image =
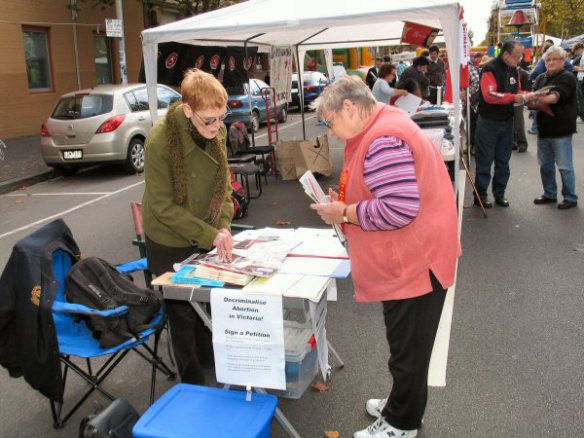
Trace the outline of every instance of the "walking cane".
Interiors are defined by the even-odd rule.
[[[475,185],[471,174],[467,164],[463,156],[462,162],[465,169],[466,174],[473,188],[474,193],[475,195],[475,199],[477,199],[479,203],[481,209],[483,213],[483,218],[487,218],[486,210],[485,209],[481,198]]]

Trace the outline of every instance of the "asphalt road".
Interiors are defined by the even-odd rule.
[[[477,208],[465,207],[462,225],[463,256],[459,265],[445,387],[431,388],[421,437],[584,437],[584,350],[583,346],[584,282],[584,233],[582,208],[559,212],[553,205],[536,206],[531,202],[541,191],[535,152],[534,136],[530,136],[528,153],[513,155],[509,193],[510,209],[493,208],[485,220]],[[126,176],[121,169],[113,166],[93,168],[70,178],[58,178],[0,197],[0,268],[4,266],[14,243],[54,217],[62,217],[70,226],[84,254],[96,255],[116,263],[136,258],[138,250],[130,244],[134,236],[129,203],[142,198],[143,176]],[[344,438],[373,421],[363,410],[366,399],[385,396],[391,383],[386,364],[388,352],[379,304],[355,304],[352,294],[350,279],[339,283],[339,302],[329,303],[327,335],[345,362],[345,368],[334,371],[331,389],[325,393],[307,391],[300,400],[280,400],[280,407],[303,437],[321,437],[324,430],[338,430]],[[81,418],[105,400],[96,394],[62,431],[53,430],[48,401],[20,379],[11,379],[5,370],[0,370],[0,437],[74,437]],[[287,221],[293,226],[323,226],[308,207],[309,201],[296,181],[275,181],[272,177],[260,198],[251,202],[249,214],[242,222],[262,226],[276,226],[276,221]],[[147,407],[149,370],[135,354],[107,379],[106,388],[124,397],[142,413]],[[576,134],[574,152],[579,193],[584,193],[584,134]],[[331,140],[335,175],[321,180],[322,186],[335,185],[342,160],[342,146]],[[297,114],[292,114],[280,133],[285,140],[302,137]],[[310,117],[306,123],[309,137],[324,131]],[[174,384],[160,378],[156,394],[160,394]],[[72,394],[78,394],[84,385],[73,379]],[[274,438],[285,436],[275,422],[272,428]]]

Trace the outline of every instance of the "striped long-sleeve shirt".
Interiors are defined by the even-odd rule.
[[[360,201],[357,206],[357,214],[362,228],[366,231],[392,230],[404,227],[413,221],[419,212],[419,191],[415,173],[413,156],[409,145],[398,137],[387,136],[378,138],[372,143],[365,157],[364,170],[364,182],[375,197],[370,200]]]

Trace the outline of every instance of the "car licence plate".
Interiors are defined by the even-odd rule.
[[[63,156],[64,160],[79,160],[83,158],[83,150],[66,150],[68,151],[63,151]]]
[[[296,88],[292,88],[291,91],[293,93],[298,93],[298,89]]]

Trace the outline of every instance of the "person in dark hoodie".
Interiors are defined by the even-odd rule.
[[[147,139],[145,147],[145,192],[143,198],[144,217],[143,222],[145,232],[149,268],[156,276],[172,270],[173,263],[181,261],[196,252],[205,252],[216,246],[219,255],[230,262],[233,241],[230,231],[233,210],[231,181],[226,151],[226,129],[223,122],[228,113],[227,104],[228,95],[220,82],[213,75],[194,69],[187,72],[181,84],[182,101],[170,107],[165,118],[154,126]],[[182,383],[204,384],[203,368],[213,366],[213,352],[210,332],[188,302],[167,301],[166,308],[172,333],[172,343]]]

